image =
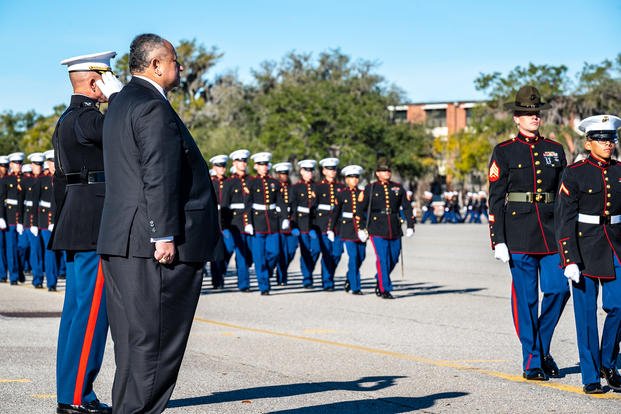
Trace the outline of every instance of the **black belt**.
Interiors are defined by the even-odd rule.
[[[553,203],[555,198],[555,193],[544,193],[522,192],[511,192],[506,195],[507,201],[511,202],[546,203]]]
[[[67,185],[86,184],[90,184],[105,183],[105,178],[104,171],[93,171],[89,172],[85,175],[81,173],[70,173],[66,174]]]

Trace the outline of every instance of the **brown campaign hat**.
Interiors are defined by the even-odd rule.
[[[518,91],[514,102],[509,102],[504,105],[505,109],[514,112],[526,112],[543,110],[550,108],[550,104],[542,102],[539,91],[533,86],[528,85],[520,88]]]

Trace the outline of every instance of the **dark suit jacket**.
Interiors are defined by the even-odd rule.
[[[106,174],[106,194],[98,242],[98,253],[103,255],[153,258],[154,246],[150,239],[173,235],[178,251],[178,260],[184,262],[203,262],[211,259],[220,236],[217,207],[217,198],[210,179],[208,167],[187,128],[167,101],[150,83],[134,77],[118,94],[108,109],[104,123],[104,162]]]

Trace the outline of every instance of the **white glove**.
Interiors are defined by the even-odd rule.
[[[23,225],[18,223],[16,225],[16,230],[20,235],[23,234]]]
[[[326,234],[329,241],[334,242],[335,238],[335,235],[333,231],[327,231]]]
[[[503,263],[507,263],[510,259],[510,257],[507,245],[504,243],[499,243],[495,245],[494,256],[497,260],[501,260]]]
[[[285,219],[282,221],[281,228],[283,230],[288,230],[290,227],[290,223],[289,219]]]
[[[30,228],[30,232],[36,237],[38,236],[39,232],[39,230],[37,226],[31,226]]]
[[[570,264],[565,267],[564,272],[565,277],[570,280],[574,281],[575,283],[579,283],[580,279],[580,272],[579,268],[577,264]]]
[[[244,232],[248,234],[253,235],[254,231],[253,226],[252,224],[247,224],[244,228]]]
[[[406,231],[406,237],[410,238],[411,237],[414,235],[414,228],[407,228]]]
[[[48,225],[48,229],[51,233],[52,232],[54,228],[54,224],[50,224]]]
[[[368,233],[364,230],[358,230],[358,237],[360,240],[360,241],[364,243],[365,242],[368,240]]]
[[[108,98],[113,94],[118,92],[124,87],[123,83],[110,72],[105,72],[101,75],[102,79],[95,82],[103,94]]]
[[[2,218],[0,218],[0,228],[1,230],[5,230],[7,228],[6,221]]]

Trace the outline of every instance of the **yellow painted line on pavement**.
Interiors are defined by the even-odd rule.
[[[0,377],[0,383],[29,383],[33,381],[29,379],[1,379]]]
[[[54,399],[56,398],[56,394],[36,394],[31,396],[34,398],[41,399]]]
[[[335,333],[338,331],[331,329],[305,329],[303,332],[306,334],[320,334],[331,333]]]
[[[462,371],[467,371],[474,372],[501,379],[549,388],[581,395],[585,395],[580,387],[558,383],[551,381],[527,381],[521,376],[468,366],[457,361],[437,360],[414,355],[351,344],[316,338],[297,335],[257,328],[247,327],[224,322],[195,317],[196,321],[222,327],[286,338],[321,344],[341,348],[353,350],[390,357],[397,359],[411,361],[427,365],[441,367],[450,368]],[[588,396],[595,398],[608,399],[621,399],[621,395],[613,392],[609,392],[605,394],[593,394]]]

